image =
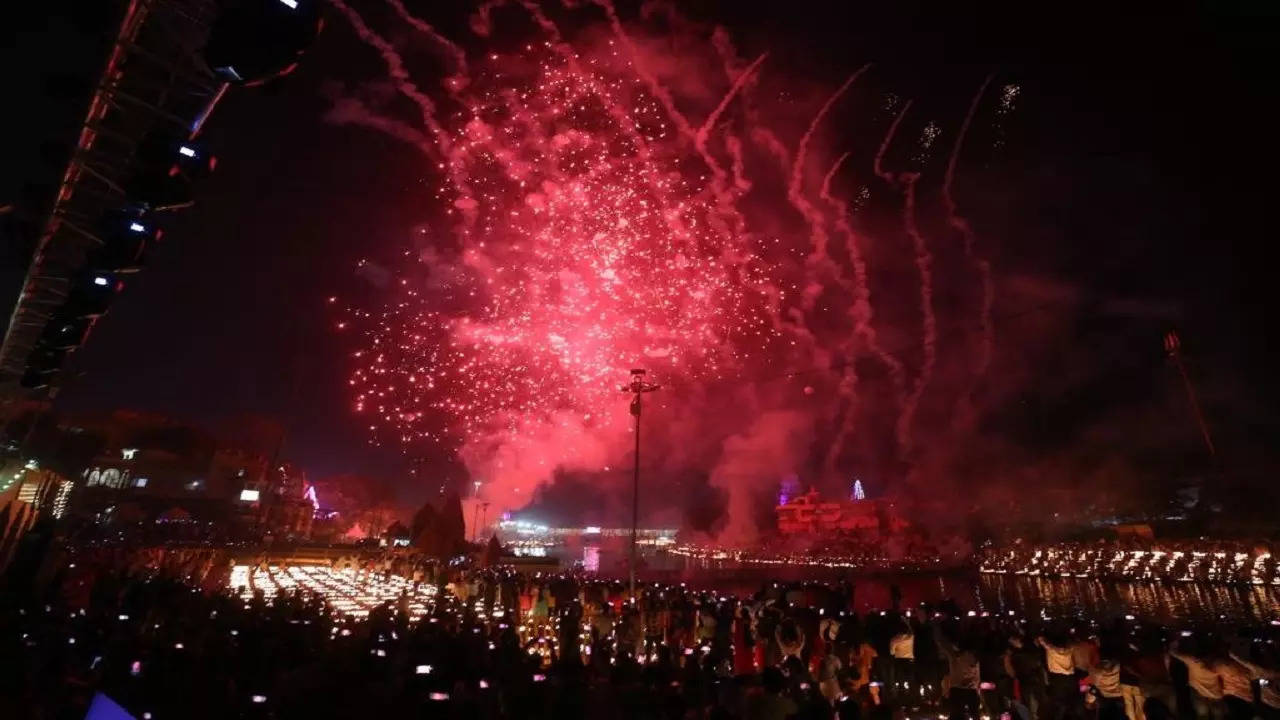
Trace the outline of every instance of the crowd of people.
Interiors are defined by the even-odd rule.
[[[1261,585],[1280,585],[1280,567],[1266,544],[1230,541],[1129,539],[1124,541],[1079,542],[1044,545],[1021,544],[985,551],[978,560],[981,572],[1056,577],[1099,578],[1118,580],[1145,580],[1238,583]]]
[[[254,580],[269,576],[265,558],[240,587],[229,587],[231,562],[223,550],[73,552],[29,591],[8,593],[0,609],[1,641],[0,708],[14,709],[3,717],[79,717],[97,692],[111,698],[138,718],[205,717],[729,718],[992,717],[1051,720],[1280,717],[1274,627],[1243,628],[1229,635],[1179,633],[1117,617],[1100,623],[964,611],[952,603],[855,613],[853,583],[766,584],[753,594],[732,596],[675,585],[644,584],[632,599],[624,583],[577,574],[531,575],[500,567],[456,567],[406,555],[340,557],[332,570],[355,583],[400,577],[406,595],[429,585],[432,601],[423,614],[411,614],[401,599],[389,598],[361,614],[342,613],[315,591],[278,587],[269,595]]]

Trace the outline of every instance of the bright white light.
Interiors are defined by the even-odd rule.
[[[143,232],[146,230],[145,226],[140,223],[136,222],[132,222],[129,227],[130,230],[134,232]]]
[[[241,491],[239,498],[241,502],[257,502],[259,499],[260,491],[255,489],[245,489]]]
[[[285,5],[291,9],[296,9],[298,5],[297,0],[280,0],[281,3]]]
[[[196,153],[195,150],[187,146],[182,146],[178,149],[180,154],[186,157],[195,157]]]
[[[109,284],[109,280],[106,277],[100,276],[94,278],[93,283],[98,286],[106,286]]]

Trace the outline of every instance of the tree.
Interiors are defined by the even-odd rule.
[[[428,500],[415,514],[412,521],[410,537],[413,547],[429,554],[438,554],[435,541],[436,529],[439,524],[438,513]]]
[[[492,535],[489,541],[482,559],[482,565],[485,567],[491,567],[499,564],[503,553],[503,549],[496,536]]]
[[[398,520],[390,525],[383,534],[389,545],[397,539],[404,538],[414,539],[410,529]]]
[[[447,495],[441,515],[440,539],[442,545],[449,554],[456,554],[463,551],[466,546],[466,529],[460,496],[455,490]]]
[[[429,501],[422,506],[414,516],[411,526],[412,545],[426,554],[446,558],[456,555],[466,550],[465,528],[460,497],[455,493],[451,493],[445,500],[442,508],[438,511]]]
[[[369,537],[381,537],[385,530],[395,519],[395,509],[388,504],[378,504],[358,510],[355,514],[355,523],[364,529]]]

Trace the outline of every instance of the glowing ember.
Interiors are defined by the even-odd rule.
[[[654,380],[679,393],[682,412],[693,414],[691,396],[715,382],[789,369],[840,369],[839,378],[810,377],[796,395],[758,399],[753,409],[693,438],[671,439],[709,468],[734,465],[729,449],[764,443],[725,443],[734,434],[772,435],[779,460],[712,474],[712,483],[774,482],[805,450],[791,447],[820,427],[839,427],[827,449],[825,471],[834,480],[849,474],[839,466],[843,448],[855,438],[856,360],[865,357],[884,366],[893,384],[899,456],[911,450],[915,411],[935,369],[937,338],[929,241],[916,225],[916,184],[945,130],[932,121],[922,129],[920,150],[906,171],[880,167],[892,139],[874,132],[875,169],[912,244],[925,349],[919,362],[897,357],[877,338],[864,237],[855,232],[849,213],[867,203],[866,187],[849,203],[837,197],[834,178],[850,153],[815,175],[825,131],[871,67],[860,68],[829,94],[817,93],[803,119],[786,119],[800,138],[793,153],[761,119],[754,93],[768,70],[765,56],[739,61],[725,33],[715,32],[697,58],[667,59],[633,36],[607,0],[598,0],[582,22],[596,30],[571,45],[537,2],[519,2],[535,41],[475,58],[392,0],[396,16],[438,52],[450,72],[438,97],[417,87],[396,47],[344,2],[333,4],[385,65],[390,85],[422,115],[416,124],[366,96],[338,98],[329,118],[385,132],[428,156],[437,217],[390,272],[369,261],[362,270],[384,293],[376,306],[348,307],[336,326],[354,336],[356,365],[350,379],[356,411],[365,416],[375,441],[455,452],[485,484],[482,496],[507,510],[527,502],[530,492],[559,466],[598,471],[625,452],[626,407],[617,390],[631,368],[644,367]],[[673,67],[723,67],[725,76],[689,84]],[[948,214],[957,228],[964,222],[950,194],[956,152],[946,172]],[[488,4],[471,21],[482,39],[494,35]],[[965,251],[988,271],[965,223]],[[964,122],[966,130],[983,96],[979,92]],[[735,495],[730,513],[748,506]],[[982,311],[989,317],[989,283]]]
[[[441,414],[464,441],[502,427],[514,432],[524,418],[550,420],[564,410],[588,423],[607,423],[617,405],[617,384],[628,368],[641,364],[666,375],[705,377],[733,368],[741,345],[759,346],[778,336],[763,310],[762,271],[742,236],[715,232],[719,217],[709,179],[677,153],[655,152],[655,145],[676,144],[659,105],[623,76],[629,64],[616,53],[587,69],[558,56],[545,57],[526,82],[496,71],[472,83],[471,116],[451,140],[451,163],[466,185],[442,187],[441,199],[459,219],[461,244],[449,252],[425,251],[405,258],[410,267],[393,291],[394,299],[378,313],[361,314],[365,331],[362,365],[353,375],[357,408],[394,430],[402,441],[440,440]]]

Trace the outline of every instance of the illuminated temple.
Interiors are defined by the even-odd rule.
[[[840,534],[879,535],[895,533],[906,528],[907,524],[895,511],[892,503],[882,499],[867,499],[859,493],[854,494],[857,499],[843,500],[824,500],[815,489],[810,488],[808,492],[792,498],[783,496],[775,509],[778,531],[784,535],[819,535]]]

